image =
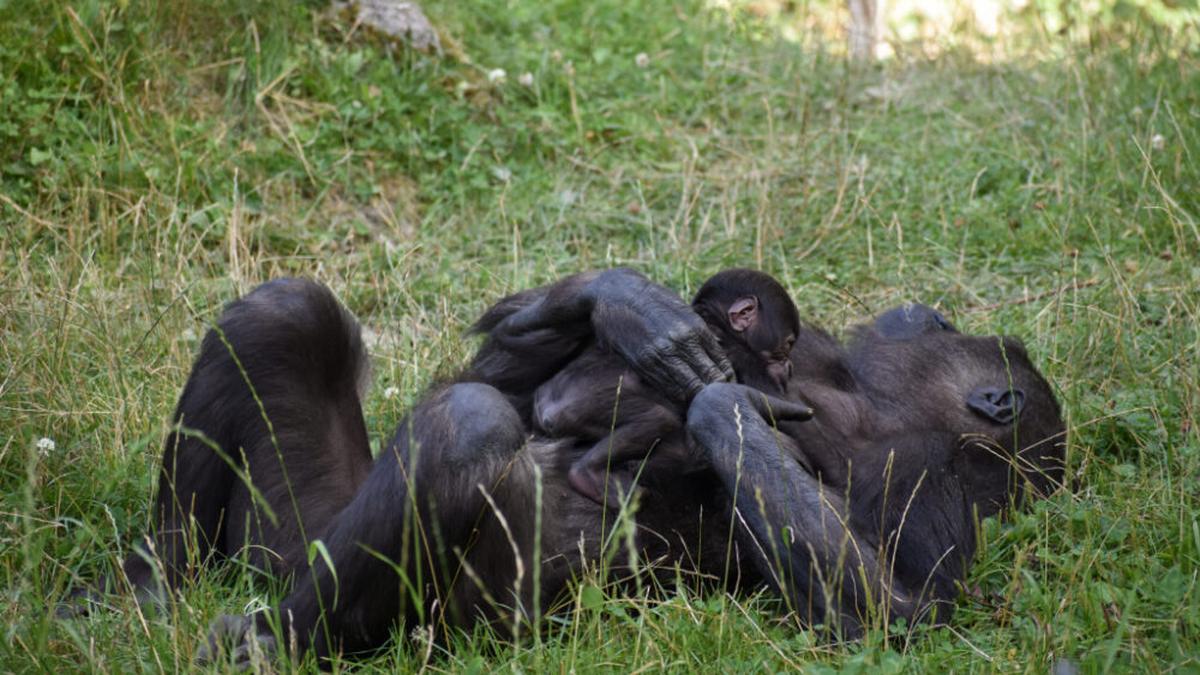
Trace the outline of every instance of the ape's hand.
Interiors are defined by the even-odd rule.
[[[591,319],[597,340],[623,356],[633,369],[661,393],[680,401],[689,402],[706,384],[733,379],[733,371],[716,338],[697,314],[674,293],[629,270],[617,269],[600,274],[584,290],[592,305]]]
[[[778,445],[772,427],[783,421],[805,421],[813,418],[813,409],[801,403],[784,400],[743,385],[730,383],[717,383],[706,386],[690,405],[687,416],[687,431],[712,461],[715,454],[723,454],[725,450],[736,448],[753,452]]]
[[[472,374],[481,381],[492,383],[503,391],[513,393],[516,384],[541,383],[561,368],[565,359],[576,353],[579,347],[591,338],[621,355],[637,373],[660,393],[686,403],[708,383],[732,379],[734,373],[716,339],[701,318],[673,292],[627,268],[574,275],[548,286],[519,293],[499,302],[476,324],[475,330],[490,334],[472,367]]]

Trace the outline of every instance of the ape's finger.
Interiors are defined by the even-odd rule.
[[[751,392],[749,397],[758,412],[768,421],[806,421],[814,417],[814,409],[802,403],[785,400],[759,392]]]
[[[684,403],[690,402],[705,386],[705,382],[687,367],[687,365],[680,360],[673,372],[675,392],[673,398]]]
[[[705,383],[692,369],[690,364],[681,356],[670,354],[664,356],[658,364],[657,375],[662,379],[659,383],[660,390],[671,398],[685,403],[689,401],[703,388]]]
[[[718,347],[711,349],[704,346],[705,341],[702,337],[693,360],[699,363],[697,371],[705,383],[734,381],[734,376],[733,370],[728,360]]]
[[[693,377],[684,383],[684,398],[682,399],[685,403],[690,401],[698,394],[702,391],[705,385],[704,381],[697,377]]]
[[[685,344],[683,352],[685,358],[690,366],[692,373],[700,379],[703,384],[726,381],[726,375],[718,363],[703,346],[702,334],[696,334]]]
[[[719,363],[710,363],[705,369],[703,378],[706,383],[723,382],[732,381],[733,377],[732,372],[727,373],[728,367],[727,361],[723,361]],[[725,369],[721,368],[725,365]]]
[[[700,333],[700,341],[703,348],[717,368],[717,372],[709,382],[724,381],[735,381],[735,373],[716,336],[705,327]]]

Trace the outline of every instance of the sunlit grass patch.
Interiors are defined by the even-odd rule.
[[[628,264],[688,295],[722,266],[749,265],[777,274],[812,321],[837,329],[902,300],[934,302],[965,331],[1019,335],[1060,396],[1070,423],[1069,458],[1076,489],[982,530],[978,561],[949,630],[913,629],[898,640],[831,646],[787,619],[771,599],[686,590],[660,597],[616,595],[591,578],[537,639],[515,643],[485,630],[441,646],[402,632],[369,669],[777,670],[818,667],[1044,671],[1068,658],[1086,670],[1195,668],[1200,634],[1196,581],[1200,565],[1200,334],[1200,69],[1183,27],[1092,23],[1093,39],[1032,28],[1009,53],[983,58],[964,47],[852,67],[831,45],[783,39],[776,19],[694,3],[426,3],[450,47],[441,59],[353,38],[318,6],[273,1],[149,3],[0,4],[0,436],[0,610],[10,628],[0,650],[5,670],[187,670],[213,617],[277,595],[234,564],[204,575],[162,616],[140,613],[126,596],[113,596],[114,611],[68,622],[54,618],[55,605],[68,586],[111,568],[146,526],[155,468],[169,414],[201,337],[224,303],[269,277],[298,273],[328,283],[367,328],[375,382],[364,405],[376,445],[430,382],[463,366],[476,344],[463,333],[486,305],[508,292],[586,268]],[[793,10],[826,21],[821,2]]]

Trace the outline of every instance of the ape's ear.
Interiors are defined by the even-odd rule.
[[[757,298],[753,296],[747,296],[736,299],[730,306],[728,310],[728,317],[730,325],[735,332],[743,332],[752,326],[757,319],[757,314],[759,303]]]
[[[998,424],[1009,424],[1015,420],[1022,410],[1025,398],[1025,394],[1020,388],[987,386],[978,388],[970,393],[966,402],[968,407],[977,414]]]

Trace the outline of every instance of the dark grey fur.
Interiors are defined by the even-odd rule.
[[[1015,339],[966,336],[923,318],[919,329],[891,319],[861,329],[846,348],[818,329],[802,328],[791,354],[794,367],[787,401],[726,380],[733,374],[716,339],[677,296],[627,269],[581,275],[503,299],[478,324],[487,337],[472,364],[456,382],[436,387],[412,409],[374,464],[369,460],[358,389],[366,361],[355,321],[322,285],[298,280],[271,281],[230,305],[205,341],[176,410],[180,426],[201,431],[219,451],[182,432],[167,439],[152,540],[171,587],[214,554],[235,555],[248,545],[274,573],[292,573],[296,582],[276,614],[289,643],[322,656],[377,648],[397,626],[469,627],[481,621],[509,627],[553,605],[584,566],[597,564],[612,514],[569,487],[565,471],[580,450],[567,440],[529,439],[535,391],[595,342],[620,355],[653,392],[688,404],[686,431],[700,456],[701,470],[682,472],[649,459],[642,475],[634,548],[670,581],[676,568],[734,585],[769,584],[806,622],[829,624],[845,636],[857,635],[873,616],[917,620],[952,600],[974,551],[974,510],[988,516],[1024,495],[1044,495],[1061,480],[1063,424],[1052,392]],[[232,636],[242,656],[250,643],[272,644],[267,615],[225,618],[214,624],[213,645]],[[135,587],[154,588],[153,569],[135,554],[124,569]],[[319,538],[332,561],[306,562],[307,543]],[[1000,422],[1020,390],[1022,408],[1008,410],[1015,422]],[[616,579],[627,575],[624,556],[610,570]],[[262,494],[256,501],[243,476]],[[541,513],[535,497],[541,476]]]

